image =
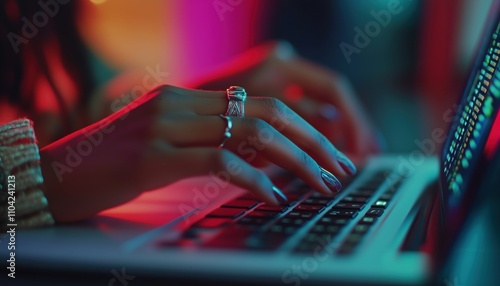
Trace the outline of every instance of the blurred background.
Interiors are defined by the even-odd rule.
[[[154,67],[167,74],[167,84],[185,85],[199,77],[207,74],[242,52],[267,40],[278,39],[289,41],[301,56],[344,74],[351,80],[367,111],[385,139],[387,152],[408,152],[416,149],[415,140],[429,139],[434,128],[446,129],[447,123],[443,116],[453,105],[462,88],[467,71],[492,0],[433,1],[429,0],[374,0],[370,1],[326,0],[307,1],[293,0],[244,1],[240,0],[190,0],[182,1],[86,0],[79,2],[78,29],[89,49],[92,60],[92,68],[98,83],[103,84],[124,71],[137,70],[146,73],[145,67]]]

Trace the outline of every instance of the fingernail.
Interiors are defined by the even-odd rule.
[[[351,160],[344,154],[342,152],[338,151],[337,154],[337,158],[339,162],[344,167],[348,169],[349,170],[345,170],[351,175],[354,175],[357,171],[356,167],[355,166]]]
[[[342,186],[340,182],[335,176],[325,169],[321,167],[321,176],[326,185],[327,185],[332,192],[336,193],[342,189]]]
[[[273,186],[272,189],[275,194],[278,197],[283,201],[281,202],[288,202],[288,199],[281,190],[280,191],[277,187]]]
[[[335,121],[339,119],[340,119],[340,114],[336,107],[332,105],[328,104],[326,104],[320,108],[319,115],[324,119],[330,121]]]
[[[289,42],[283,41],[276,46],[276,48],[275,52],[277,57],[282,60],[288,60],[294,57],[296,53],[293,47]]]

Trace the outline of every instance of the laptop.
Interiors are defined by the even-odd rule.
[[[167,285],[177,284],[260,285],[410,285],[443,284],[441,270],[450,268],[450,259],[467,228],[469,215],[491,199],[498,184],[500,128],[500,72],[498,65],[500,54],[500,1],[495,1],[491,9],[491,14],[466,85],[439,157],[429,156],[418,150],[406,155],[388,155],[372,157],[362,167],[357,176],[343,183],[345,189],[335,196],[326,196],[315,192],[295,176],[273,167],[266,170],[277,185],[288,194],[289,201],[278,206],[269,206],[242,190],[213,175],[185,180],[142,196],[130,203],[102,213],[84,222],[58,225],[51,228],[16,230],[15,279],[7,278],[6,259],[9,255],[6,238],[0,241],[0,255],[2,259],[2,285],[36,283],[40,285]],[[437,139],[428,137],[427,144],[438,144]]]

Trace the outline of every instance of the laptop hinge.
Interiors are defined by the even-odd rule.
[[[427,186],[422,195],[417,203],[419,207],[418,211],[415,218],[405,239],[401,248],[401,251],[421,251],[423,246],[426,242],[426,238],[428,234],[428,228],[435,205],[436,201],[436,197],[439,193],[439,185],[438,181],[437,181]]]

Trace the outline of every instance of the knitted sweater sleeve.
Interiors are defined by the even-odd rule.
[[[48,209],[48,203],[43,191],[43,178],[40,166],[40,157],[36,139],[33,128],[33,122],[27,119],[20,119],[0,126],[0,230],[3,231],[14,227],[25,228],[45,226],[54,224],[54,220]]]

